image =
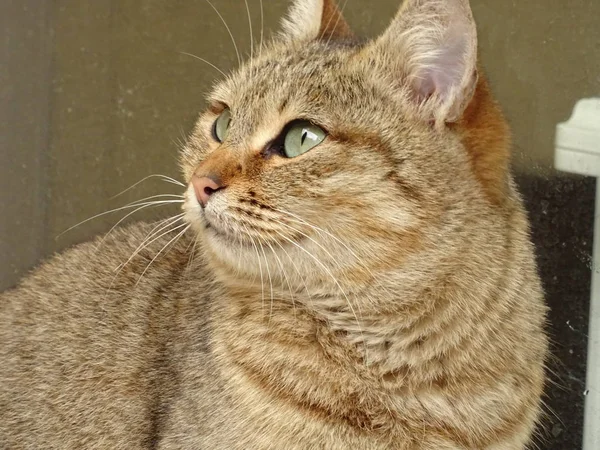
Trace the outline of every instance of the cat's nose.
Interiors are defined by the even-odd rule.
[[[226,187],[213,179],[209,177],[205,176],[202,177],[194,176],[192,180],[192,184],[198,201],[204,208],[207,204],[211,195],[217,191]]]

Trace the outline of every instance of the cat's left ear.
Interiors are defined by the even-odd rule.
[[[342,39],[352,37],[351,29],[343,17],[334,0],[294,0],[286,18],[282,22],[282,34],[285,39],[296,41],[310,41],[318,39],[332,40],[333,39]]]
[[[399,12],[389,27],[380,38],[371,44],[370,50],[372,59],[384,64],[383,70],[394,78],[407,94],[410,101],[422,120],[434,122],[440,127],[445,123],[458,121],[472,98],[477,82],[477,36],[475,24],[468,0],[405,0]]]

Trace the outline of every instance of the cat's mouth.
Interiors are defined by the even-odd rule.
[[[303,235],[292,235],[288,236],[278,231],[255,224],[247,223],[242,220],[230,217],[225,220],[214,220],[205,214],[203,218],[203,232],[208,239],[219,245],[224,245],[229,247],[249,249],[254,251],[263,247],[268,248],[271,246],[287,246],[299,244],[303,239]]]
[[[279,264],[278,258],[289,259],[288,253],[304,255],[306,246],[319,245],[309,229],[304,226],[305,221],[287,210],[282,212],[276,206],[271,206],[254,209],[251,202],[241,202],[230,192],[223,191],[213,193],[209,201],[203,206],[198,200],[195,190],[190,184],[183,207],[187,221],[209,247],[228,261],[266,257],[272,255],[275,260],[272,264]]]
[[[187,220],[197,231],[201,233],[209,239],[218,241],[220,243],[230,245],[246,245],[243,234],[227,224],[220,214],[209,211],[190,200],[190,204],[186,208],[186,216]],[[226,221],[231,223],[231,220]]]
[[[201,206],[192,190],[188,190],[183,208],[186,214],[186,220],[210,242],[220,247],[252,249],[259,248],[265,245],[284,245],[288,242],[301,240],[301,235],[290,236],[275,229],[271,223],[255,223],[236,216],[229,211],[225,201],[221,202],[216,198],[214,202],[205,207]]]

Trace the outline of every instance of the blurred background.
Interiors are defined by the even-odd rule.
[[[177,186],[151,178],[118,198],[110,198],[150,174],[164,174],[179,179],[178,149],[205,104],[203,96],[222,74],[211,66],[185,53],[197,55],[226,72],[238,63],[229,34],[214,9],[204,0],[0,0],[0,251],[0,290],[14,286],[21,276],[50,254],[111,228],[126,212],[100,216],[58,237],[64,230],[89,217],[152,195],[179,192]],[[529,209],[542,277],[552,311],[549,326],[556,358],[550,363],[553,381],[548,390],[548,412],[538,447],[563,450],[580,448],[585,378],[585,367],[595,179],[562,175],[552,170],[555,125],[568,118],[577,99],[600,95],[600,2],[596,0],[535,0],[525,1],[471,0],[479,31],[481,58],[496,96],[504,108],[514,133],[514,169]],[[383,30],[397,10],[401,0],[347,1],[344,13],[358,35],[374,36]],[[243,55],[250,54],[250,35],[246,6],[243,0],[212,0],[229,27]],[[275,32],[289,1],[264,0],[264,38]],[[259,0],[247,0],[256,42],[261,38],[261,13]],[[140,211],[133,220],[163,218],[173,209],[161,207]]]

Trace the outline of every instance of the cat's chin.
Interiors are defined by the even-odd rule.
[[[199,236],[204,244],[204,248],[209,259],[215,259],[220,262],[217,266],[221,267],[226,273],[240,275],[243,273],[250,275],[247,271],[256,265],[256,254],[257,250],[250,241],[241,237],[234,237],[214,226],[209,225],[204,227]]]
[[[251,245],[250,241],[243,238],[243,236],[236,236],[229,232],[224,230],[219,227],[207,222],[204,226],[203,230],[204,238],[219,245],[237,248],[241,248],[250,247]]]
[[[192,222],[192,226],[204,241],[216,250],[230,249],[238,252],[241,250],[253,250],[254,248],[251,239],[247,236],[235,232],[225,227],[214,223],[205,217],[199,217]]]

